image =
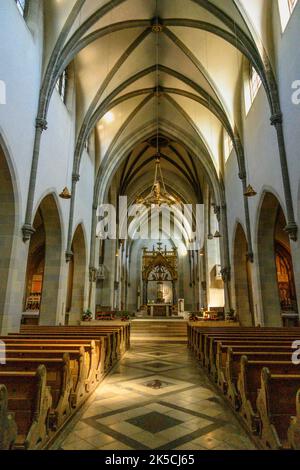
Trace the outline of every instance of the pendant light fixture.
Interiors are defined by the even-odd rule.
[[[156,108],[156,144],[154,181],[150,193],[146,196],[137,198],[135,202],[148,206],[155,205],[160,206],[164,204],[170,205],[179,203],[178,199],[167,192],[162,172],[161,165],[160,140],[159,137],[159,99],[161,96],[161,89],[159,85],[159,43],[158,34],[162,31],[162,27],[159,23],[157,13],[157,5],[156,7],[156,20],[152,27],[152,31],[156,36],[156,78],[155,97],[157,105]]]
[[[248,185],[245,191],[244,192],[244,196],[248,198],[254,197],[258,194],[257,193],[251,184],[248,184]],[[239,68],[238,49],[238,41],[236,28],[236,24],[234,21],[234,28],[236,44],[236,51],[237,61],[237,65]],[[244,158],[246,166],[246,174],[248,177],[249,173],[248,162],[246,157],[244,154]]]
[[[244,196],[249,197],[253,197],[257,195],[257,193],[251,185],[250,183],[247,187],[246,191],[244,192]]]
[[[68,154],[67,159],[67,166],[66,179],[66,183],[67,185],[68,184],[69,174],[70,155],[72,131],[71,130],[71,126],[70,124],[69,133],[68,146],[67,150]],[[71,199],[72,195],[66,184],[62,191],[58,196],[62,199],[67,200]],[[72,102],[73,104],[74,102],[74,97],[75,89],[73,85]],[[65,77],[69,77],[69,73],[67,73]],[[74,75],[75,74],[75,70],[73,70]],[[66,86],[68,86],[68,82],[67,81]]]
[[[66,186],[61,193],[60,192],[59,197],[66,200],[71,199],[71,194],[68,188]]]

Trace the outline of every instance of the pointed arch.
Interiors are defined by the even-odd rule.
[[[284,273],[291,278],[291,282],[294,283],[294,275],[291,254],[290,241],[285,229],[286,225],[286,218],[279,200],[272,191],[264,191],[261,201],[258,222],[257,242],[260,282],[261,294],[264,322],[266,326],[278,326],[296,324],[298,323],[297,303],[289,289],[288,285],[284,287],[284,281],[289,285],[289,279],[281,279],[281,275],[278,264],[278,244],[283,245],[289,254],[289,273]]]
[[[25,293],[25,308],[29,310],[34,310],[39,311],[39,323],[43,325],[55,325],[58,321],[60,310],[60,285],[62,254],[62,233],[61,220],[55,194],[52,192],[43,197],[39,204],[35,214],[33,227],[35,231],[31,238],[28,252]]]
[[[238,222],[236,226],[235,234],[234,238],[233,257],[234,279],[236,310],[241,326],[254,326],[254,317],[253,300],[252,281],[250,263],[247,256],[248,252],[248,246],[245,232],[241,224]]]
[[[67,323],[71,324],[75,324],[79,322],[84,309],[85,302],[86,284],[87,263],[86,240],[83,224],[79,223],[74,233],[71,247],[72,249],[73,256],[69,263],[68,282],[66,308],[66,313],[68,317]]]
[[[0,134],[0,219],[0,301],[0,331],[1,331],[6,309],[6,299],[9,276],[15,231],[16,219],[16,204],[14,186],[15,179],[11,170],[9,155]]]

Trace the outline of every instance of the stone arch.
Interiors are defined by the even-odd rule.
[[[297,304],[293,297],[289,299],[291,306],[284,299],[284,280],[280,278],[279,265],[279,254],[284,252],[288,254],[289,274],[290,282],[294,287],[294,276],[291,252],[290,241],[288,235],[285,230],[286,225],[286,217],[278,199],[271,191],[265,191],[263,195],[260,210],[258,221],[257,244],[262,305],[265,326],[272,326],[293,325],[298,323]],[[294,292],[290,295],[294,296]]]
[[[36,212],[33,225],[35,232],[31,238],[29,247],[26,276],[25,299],[25,306],[26,310],[33,310],[39,313],[39,323],[45,325],[57,324],[60,292],[60,281],[62,254],[62,232],[60,218],[57,204],[53,193],[45,196],[40,203]]]
[[[0,303],[0,331],[1,331],[6,308],[6,298],[9,275],[13,245],[15,226],[16,208],[16,204],[14,192],[14,181],[5,149],[4,144],[2,147],[2,141],[0,138],[0,222]]]
[[[86,271],[87,258],[86,251],[86,241],[84,231],[82,224],[79,224],[75,230],[71,247],[73,256],[69,263],[69,265],[67,295],[66,307],[67,319],[67,323],[74,324],[81,320],[81,315],[84,309],[85,295]]]
[[[250,265],[251,264],[247,256],[248,250],[248,244],[244,230],[241,224],[237,223],[234,240],[233,260],[234,268],[234,281],[236,305],[236,311],[242,326],[250,326],[254,325],[254,317],[253,296],[252,281]]]

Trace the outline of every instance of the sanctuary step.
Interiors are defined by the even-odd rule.
[[[187,323],[185,320],[157,319],[145,320],[147,319],[136,319],[131,322],[131,341],[138,342],[154,342],[161,341],[173,343],[187,343]]]

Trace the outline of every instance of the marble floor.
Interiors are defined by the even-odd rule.
[[[88,402],[67,427],[60,439],[58,448],[66,450],[138,450],[146,449],[169,450],[245,450],[256,449],[225,402],[214,390],[208,379],[184,344],[152,344],[134,344],[119,363],[101,384]]]

